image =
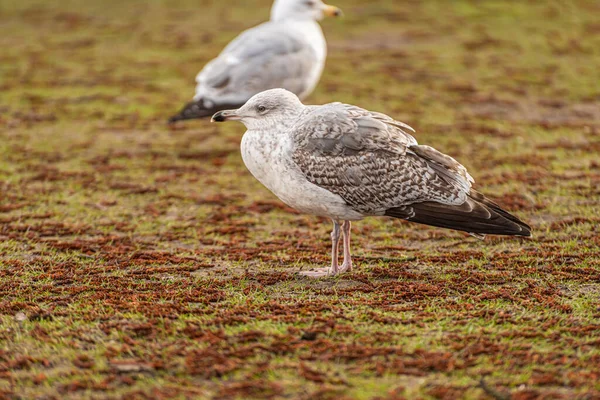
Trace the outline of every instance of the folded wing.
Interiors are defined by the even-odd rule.
[[[295,140],[294,161],[309,181],[342,197],[353,209],[366,215],[386,215],[425,224],[461,230],[478,235],[487,234],[509,234],[529,236],[530,230],[528,226],[471,188],[473,179],[462,165],[452,158],[428,146],[420,146],[407,131],[411,128],[382,114],[372,113],[358,108],[337,103],[315,108],[297,124],[293,132]]]
[[[186,105],[179,114],[171,118],[171,122],[183,119],[200,118],[211,115],[215,112],[227,108],[238,108],[256,93],[273,88],[284,88],[300,96],[314,86],[314,69],[317,64],[317,56],[312,47],[293,30],[289,30],[279,23],[267,22],[242,33],[227,46],[218,57],[209,62],[196,77],[197,86],[194,100]]]

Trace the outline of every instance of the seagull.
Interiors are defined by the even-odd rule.
[[[387,216],[428,225],[464,231],[482,240],[485,234],[531,236],[531,227],[471,187],[474,181],[464,166],[451,157],[427,145],[419,145],[409,131],[415,132],[410,126],[381,113],[369,111],[353,105],[334,103],[317,106],[305,106],[295,94],[283,89],[273,89],[259,93],[238,109],[219,111],[212,117],[212,121],[239,120],[248,128],[241,141],[242,159],[252,175],[287,205],[301,212],[329,218],[333,221],[331,266],[301,273],[313,277],[334,275],[352,270],[350,243],[351,222],[370,216]],[[343,264],[338,264],[339,240],[343,236]]]
[[[325,4],[320,0],[276,0],[271,8],[271,20],[243,32],[225,47],[218,57],[209,62],[196,76],[196,92],[192,102],[186,104],[180,112],[169,119],[169,123],[189,119],[208,117],[220,110],[242,106],[251,96],[268,89],[282,87],[292,91],[301,98],[305,98],[313,91],[319,80],[324,67],[327,51],[325,38],[318,22],[326,16],[339,16],[343,13],[339,8]]]

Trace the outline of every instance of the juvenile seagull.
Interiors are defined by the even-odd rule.
[[[292,91],[301,98],[308,96],[318,83],[324,66],[327,52],[325,38],[318,22],[325,16],[341,16],[341,10],[336,7],[327,5],[320,0],[275,0],[271,12],[271,20],[243,32],[225,47],[219,56],[211,61],[198,73],[196,91],[193,101],[184,106],[180,113],[168,119],[170,123],[180,120],[208,117],[220,110],[241,106],[253,95],[268,89],[282,87]]]
[[[350,222],[369,216],[388,216],[429,225],[460,230],[481,238],[486,234],[532,236],[529,226],[471,188],[474,181],[463,166],[454,159],[426,145],[420,145],[407,131],[414,131],[411,127],[386,115],[341,103],[333,103],[320,106],[304,106],[294,93],[282,89],[273,89],[255,95],[239,109],[216,112],[212,121],[239,120],[248,128],[241,141],[241,152],[245,164],[252,174],[286,204],[302,212],[331,218],[333,222],[331,267],[302,273],[315,277],[350,271],[352,267],[350,248]],[[338,245],[342,226],[344,263],[338,265]]]

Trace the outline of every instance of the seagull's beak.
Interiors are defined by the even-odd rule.
[[[224,110],[216,113],[212,116],[211,121],[212,122],[222,122],[230,120],[239,120],[242,118],[237,114],[237,110]]]
[[[337,7],[330,5],[326,5],[325,3],[323,10],[323,12],[325,16],[334,17],[339,17],[343,15],[343,14],[342,10]]]

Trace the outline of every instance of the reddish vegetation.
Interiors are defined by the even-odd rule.
[[[598,23],[583,20],[600,12],[595,4],[578,0],[566,13],[557,5],[542,2],[504,7],[507,17],[496,19],[495,4],[390,1],[354,3],[348,13],[351,23],[327,26],[331,47],[325,76],[311,102],[348,101],[388,113],[417,127],[416,138],[458,158],[474,174],[477,188],[534,226],[533,240],[489,237],[482,243],[464,234],[395,221],[367,220],[353,225],[356,270],[344,277],[314,281],[298,277],[297,270],[328,264],[328,221],[292,211],[251,180],[238,155],[240,127],[222,128],[199,121],[166,128],[166,113],[178,104],[198,67],[221,49],[225,37],[197,29],[209,22],[176,1],[141,5],[127,16],[107,3],[101,16],[91,9],[62,11],[26,5],[0,11],[5,48],[0,90],[11,103],[0,104],[0,340],[0,399],[87,397],[135,399],[206,398],[265,398],[348,399],[372,383],[380,399],[436,398],[529,399],[600,399],[600,216],[600,96],[584,84],[595,71]],[[229,34],[247,27],[227,3],[204,1],[212,6]],[[496,34],[514,19],[520,37]],[[132,38],[118,50],[115,37]],[[570,85],[569,76],[583,79]],[[169,73],[168,81],[154,82]]]

